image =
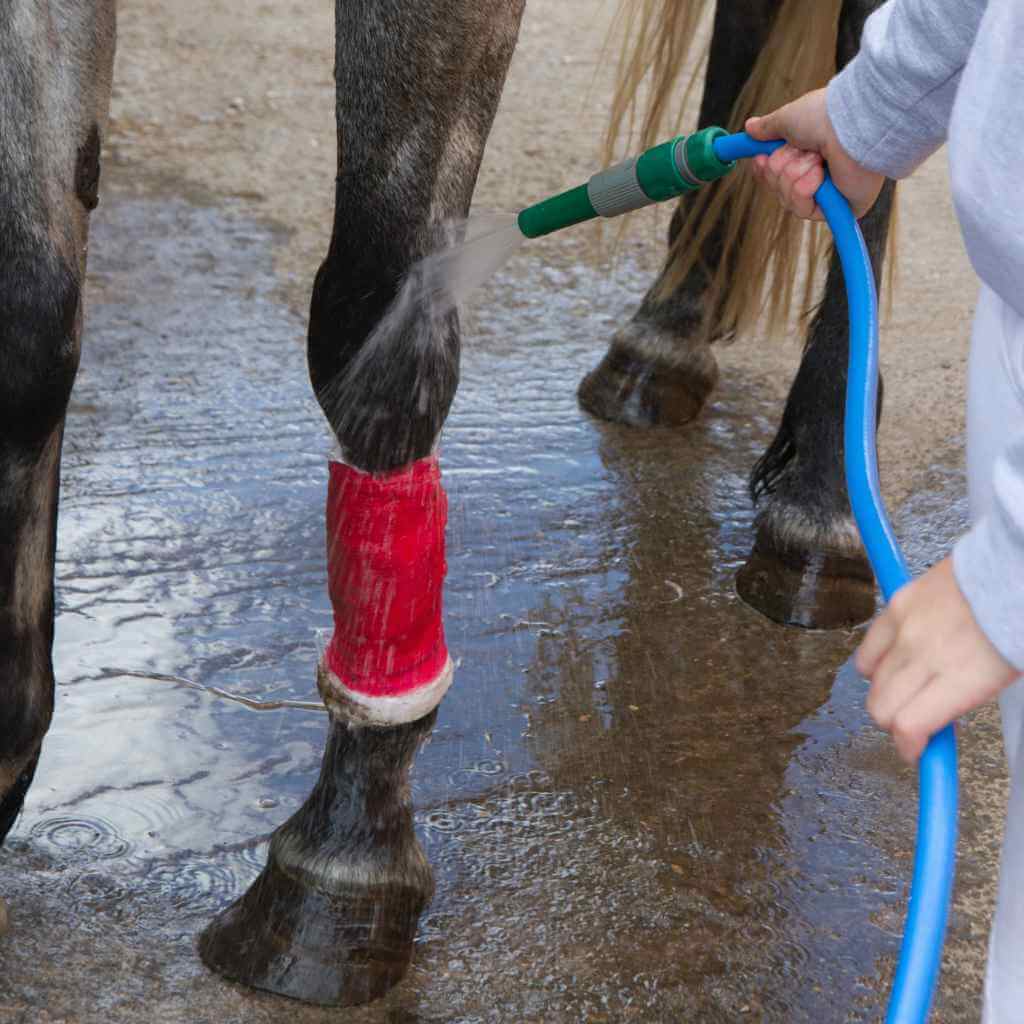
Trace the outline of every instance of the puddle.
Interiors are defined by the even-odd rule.
[[[700,421],[687,430],[638,433],[592,421],[577,408],[574,389],[647,282],[627,267],[605,281],[584,267],[546,267],[525,251],[484,291],[470,317],[460,392],[441,446],[450,507],[446,632],[460,671],[413,778],[417,827],[438,874],[438,896],[424,921],[411,977],[380,1004],[344,1014],[353,1022],[840,1020],[876,1020],[888,962],[897,947],[905,868],[893,858],[892,828],[908,843],[915,804],[866,725],[860,681],[843,664],[855,637],[780,629],[742,605],[731,583],[752,539],[745,476],[769,437],[777,411],[743,375],[729,375]],[[135,198],[111,188],[94,232],[85,355],[68,422],[58,554],[57,710],[35,785],[0,866],[18,940],[0,946],[0,995],[17,1021],[40,1005],[82,1021],[177,1020],[315,1021],[335,1015],[230,987],[202,970],[191,947],[197,929],[257,875],[270,832],[304,799],[317,773],[326,719],[303,709],[256,711],[173,683],[126,677],[122,671],[176,675],[262,701],[314,701],[318,633],[331,625],[324,578],[323,519],[328,438],[306,380],[302,322],[276,302],[271,254],[279,239],[269,227],[175,198]],[[959,529],[947,499],[910,512],[918,560]]]

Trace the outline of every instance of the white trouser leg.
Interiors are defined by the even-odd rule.
[[[973,522],[986,512],[992,500],[992,469],[1008,438],[1024,432],[1024,321],[997,296],[983,285],[974,322],[969,360],[967,454],[970,514]],[[1024,1020],[1024,752],[1021,747],[1024,718],[1024,678],[1006,690],[1000,699],[1004,740],[1010,776],[1010,795],[1001,860],[997,907],[990,940],[985,989],[983,1024],[1014,1024]]]

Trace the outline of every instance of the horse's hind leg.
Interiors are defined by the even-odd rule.
[[[53,582],[60,457],[65,411],[78,363],[81,306],[89,212],[96,203],[101,133],[109,100],[114,41],[114,2],[41,4],[33,0],[8,0],[0,6],[0,842],[13,826],[31,782],[52,711],[54,685],[51,652],[54,618]]]
[[[659,277],[631,321],[615,335],[601,363],[581,382],[577,396],[584,409],[601,418],[637,426],[684,424],[697,416],[718,380],[718,367],[702,325],[706,274],[697,266],[679,287],[667,296],[662,296]],[[727,125],[733,108],[767,38],[781,0],[745,0],[741,3],[718,2],[699,118],[700,125]],[[713,230],[702,254],[705,265],[715,267],[720,259],[720,233]],[[669,233],[670,245],[680,229],[687,200],[683,200],[673,216]],[[669,271],[672,257],[661,274]]]
[[[199,941],[206,965],[238,981],[308,1001],[335,1005],[360,1004],[381,995],[400,980],[409,965],[418,918],[433,893],[432,871],[414,836],[407,775],[418,747],[431,730],[451,669],[446,650],[410,667],[419,677],[414,687],[371,694],[336,643],[341,636],[375,662],[382,623],[397,605],[423,607],[419,629],[436,614],[443,557],[444,502],[433,452],[457,386],[459,338],[456,313],[411,302],[388,310],[412,263],[446,239],[445,221],[467,215],[479,165],[516,37],[524,0],[338,0],[336,78],[340,162],[332,243],[314,285],[309,334],[310,378],[349,465],[332,464],[328,554],[336,633],[318,678],[332,720],[321,775],[307,803],[272,837],[267,866],[246,894],[211,923]],[[399,520],[411,527],[399,565],[389,532]],[[361,553],[352,537],[369,538],[368,522],[379,532]]]
[[[776,621],[817,628],[852,627],[872,616],[875,607],[874,582],[852,518],[844,475],[843,423],[849,340],[845,288],[837,257],[832,255],[824,299],[809,328],[803,358],[789,393],[778,433],[751,476],[751,494],[760,504],[754,550],[737,577],[737,589],[744,600]],[[884,258],[895,187],[888,181],[874,209],[860,221],[878,282]],[[864,20],[878,4],[877,0],[846,0],[841,13],[836,60],[843,65],[856,53]]]

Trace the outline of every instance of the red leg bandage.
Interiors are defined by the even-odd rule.
[[[442,588],[446,571],[445,538],[447,507],[437,456],[430,456],[401,471],[377,477],[332,460],[327,505],[327,542],[329,589],[334,612],[334,633],[323,660],[328,678],[321,677],[321,691],[328,706],[355,720],[388,724],[411,721],[428,713],[439,703],[451,682],[452,670],[442,626]]]

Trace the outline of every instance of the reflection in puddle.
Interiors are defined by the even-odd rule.
[[[878,839],[893,821],[913,822],[913,795],[868,757],[860,682],[842,664],[853,637],[779,629],[738,602],[732,580],[752,538],[745,478],[778,413],[741,375],[725,380],[712,406],[690,430],[640,433],[596,423],[577,410],[574,389],[646,282],[628,270],[598,284],[586,268],[546,267],[523,255],[481,295],[465,350],[462,385],[442,446],[451,504],[446,629],[459,676],[413,776],[417,827],[438,873],[438,895],[424,922],[410,979],[379,1005],[347,1014],[350,1021],[831,1020],[841,1004],[859,1021],[877,1018],[881,972],[897,938],[883,927],[906,882]],[[271,230],[175,199],[133,200],[112,194],[95,232],[86,352],[68,427],[58,565],[57,712],[25,814],[0,862],[0,879],[14,901],[38,879],[82,920],[127,921],[124,941],[160,946],[164,985],[185,972],[208,1008],[239,995],[195,964],[193,934],[257,875],[271,831],[302,802],[318,771],[326,719],[291,708],[263,714],[185,687],[126,677],[126,671],[180,677],[259,701],[314,703],[318,632],[330,627],[322,549],[327,437],[307,386],[301,322],[274,301]],[[62,981],[37,976],[28,942],[5,950],[0,993],[16,1002],[31,985],[57,999]],[[317,1011],[251,996],[253,1020],[324,1019]]]

